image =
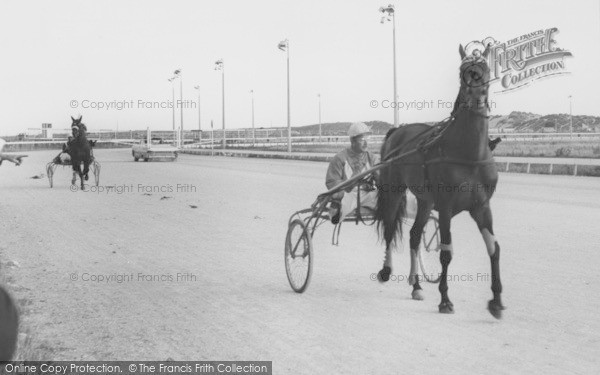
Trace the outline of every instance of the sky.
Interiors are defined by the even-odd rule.
[[[70,116],[81,114],[90,131],[143,129],[166,130],[173,128],[173,110],[167,106],[175,87],[176,100],[180,97],[180,81],[168,82],[177,68],[182,70],[182,95],[187,104],[183,116],[183,129],[210,129],[211,120],[216,130],[222,127],[222,72],[214,70],[215,60],[224,59],[225,97],[225,124],[228,129],[252,127],[252,89],[254,93],[255,127],[287,126],[286,54],[277,48],[279,41],[289,39],[290,60],[291,126],[315,124],[319,121],[319,93],[322,122],[381,120],[393,123],[393,109],[382,108],[383,102],[393,100],[392,23],[381,23],[379,8],[389,2],[349,0],[163,1],[1,1],[0,6],[0,102],[0,135],[13,135],[51,122],[56,130],[70,127]],[[503,1],[473,0],[432,0],[428,1],[391,1],[396,9],[396,36],[398,99],[405,104],[399,111],[399,123],[439,121],[448,116],[459,87],[459,44],[491,37],[503,42],[540,29],[557,27],[556,44],[574,55],[564,60],[569,75],[550,77],[506,93],[491,93],[491,113],[503,115],[517,110],[542,114],[570,112],[568,95],[572,95],[572,114],[600,116],[600,0],[507,0]],[[426,108],[416,106],[420,102],[434,103]],[[175,127],[181,126],[178,111]]]

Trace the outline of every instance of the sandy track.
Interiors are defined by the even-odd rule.
[[[599,369],[596,356],[600,348],[600,294],[597,253],[600,236],[595,226],[600,220],[600,179],[503,174],[493,204],[495,227],[502,249],[501,267],[507,308],[503,321],[495,321],[484,307],[490,298],[489,259],[474,223],[463,213],[452,222],[455,256],[449,271],[456,279],[448,284],[457,313],[451,316],[437,314],[438,286],[425,285],[426,301],[410,301],[410,289],[405,281],[380,285],[369,277],[380,268],[383,250],[371,228],[344,225],[339,248],[330,245],[331,225],[321,227],[314,240],[316,258],[312,283],[304,295],[293,294],[287,283],[283,262],[283,242],[290,213],[308,206],[324,187],[325,163],[209,157],[182,155],[177,163],[133,163],[128,150],[97,150],[97,159],[102,163],[101,186],[114,185],[130,189],[121,193],[70,192],[70,171],[58,169],[53,190],[46,179],[29,179],[43,171],[54,152],[32,152],[22,167],[3,165],[0,169],[1,260],[18,262],[20,268],[2,268],[37,340],[53,350],[53,359],[93,359],[272,360],[275,373],[483,373],[593,373]],[[394,274],[401,276],[408,272],[408,253],[396,253]],[[111,282],[84,281],[94,275],[113,276]],[[146,275],[163,276],[163,281],[146,281]],[[188,191],[176,192],[177,184],[188,185]],[[165,190],[144,195],[148,188]]]

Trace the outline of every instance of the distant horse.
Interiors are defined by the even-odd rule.
[[[0,286],[0,362],[10,361],[12,358],[15,352],[17,344],[18,334],[19,318],[17,309],[13,300],[8,293]]]
[[[486,58],[489,51],[489,45],[482,54],[478,50],[468,57],[462,45],[458,49],[462,60],[460,67],[461,84],[455,110],[449,121],[434,128],[425,124],[410,124],[388,132],[381,149],[382,162],[416,149],[421,150],[394,162],[381,170],[379,183],[387,189],[379,189],[376,216],[378,227],[386,242],[386,250],[383,268],[378,274],[379,281],[388,281],[391,273],[391,251],[397,238],[401,233],[401,226],[406,206],[406,188],[418,198],[417,214],[410,232],[411,271],[409,281],[413,288],[412,297],[417,300],[424,299],[418,278],[418,252],[423,230],[432,209],[439,211],[439,227],[441,238],[440,258],[442,269],[439,290],[441,294],[440,313],[454,313],[454,307],[448,296],[447,274],[453,254],[450,225],[453,217],[463,211],[468,211],[479,228],[490,257],[493,299],[488,302],[488,309],[495,318],[500,319],[504,308],[501,301],[502,289],[499,266],[500,248],[493,233],[490,200],[497,184],[498,175],[488,142],[488,94],[490,71]]]
[[[68,146],[68,152],[71,157],[72,168],[74,172],[72,182],[73,186],[76,182],[76,176],[79,175],[81,183],[81,189],[84,190],[84,179],[88,181],[89,166],[92,161],[92,148],[90,143],[87,139],[87,129],[85,125],[81,123],[82,117],[75,119],[71,116],[72,122],[72,127],[71,125],[73,139]],[[83,162],[83,170],[80,168]]]

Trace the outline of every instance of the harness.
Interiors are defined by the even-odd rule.
[[[463,165],[473,167],[483,166],[495,163],[493,157],[482,160],[472,160],[443,156],[439,144],[444,135],[456,122],[457,114],[461,111],[460,109],[449,117],[430,128],[419,133],[410,138],[408,142],[412,141],[428,133],[430,134],[420,141],[414,149],[392,156],[406,145],[400,145],[389,151],[386,155],[382,157],[381,161],[369,169],[354,176],[318,196],[311,208],[320,212],[324,210],[332,195],[348,188],[363,184],[373,184],[368,180],[373,178],[374,172],[387,167],[400,160],[418,153],[425,155],[437,145],[441,156],[428,159],[421,163],[404,163],[407,164],[422,165],[426,182],[428,181],[427,166],[434,164],[442,164],[442,163]],[[461,110],[468,110],[485,119],[490,117],[480,113],[466,107]],[[359,209],[357,211],[356,224],[360,221],[365,223]],[[357,189],[357,207],[360,208],[360,189]]]
[[[418,153],[426,154],[436,146],[438,146],[445,133],[456,123],[456,115],[454,114],[435,125],[431,129],[427,129],[409,139],[409,142],[420,137],[429,132],[431,133],[418,143],[415,149],[393,157],[390,156],[402,149],[405,145],[400,145],[388,152],[382,159],[381,163],[390,164],[402,158]],[[493,157],[487,159],[474,161],[465,159],[455,158],[444,156],[440,156],[424,161],[425,165],[441,163],[461,164],[471,166],[485,165],[494,163]],[[467,109],[481,117],[488,119],[490,117],[469,109]],[[418,164],[416,163],[406,163],[409,164]],[[440,148],[440,155],[442,153]]]

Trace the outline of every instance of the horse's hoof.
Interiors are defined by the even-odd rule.
[[[452,302],[448,301],[447,302],[443,302],[439,304],[439,312],[445,314],[453,314],[454,312],[454,308]]]
[[[502,312],[505,308],[502,304],[497,302],[494,300],[490,300],[488,303],[488,309],[492,316],[497,319],[501,319],[502,317]]]
[[[377,278],[378,276],[378,281],[384,283],[382,282],[386,282],[389,280],[391,272],[391,268],[387,266],[384,266],[378,273]]]
[[[415,300],[424,300],[423,290],[421,289],[414,289],[412,293],[412,299]]]

